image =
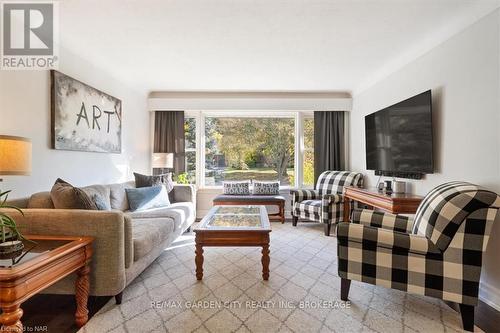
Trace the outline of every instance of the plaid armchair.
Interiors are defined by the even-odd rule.
[[[324,171],[318,178],[315,190],[291,190],[293,226],[297,226],[298,219],[301,218],[324,223],[325,231],[325,235],[329,236],[332,222],[337,224],[343,216],[343,199],[342,195],[344,186],[354,186],[361,187],[363,180],[363,174],[346,171]]]
[[[338,248],[338,272],[341,279],[341,300],[347,300],[351,279],[417,294],[439,298],[443,300],[459,303],[464,329],[472,331],[474,324],[474,307],[477,303],[482,262],[482,255],[486,248],[493,222],[500,219],[500,197],[496,194],[469,183],[459,182],[450,182],[437,187],[427,194],[418,208],[414,219],[395,215],[367,210],[353,210],[352,223],[340,223],[337,230]]]

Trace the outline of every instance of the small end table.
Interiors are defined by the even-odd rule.
[[[0,332],[23,332],[23,327],[20,320],[23,314],[21,307],[22,302],[75,271],[78,275],[75,286],[76,306],[75,322],[80,328],[88,321],[88,313],[87,304],[90,284],[89,282],[90,262],[92,254],[92,246],[93,238],[89,237],[51,236],[25,235],[26,238],[35,242],[35,244],[25,241],[25,248],[19,257],[12,259],[0,259],[0,307],[3,311],[0,315]]]

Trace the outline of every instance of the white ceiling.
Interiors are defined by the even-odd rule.
[[[359,91],[435,46],[499,6],[498,0],[336,0],[328,1],[306,0],[167,0],[66,0],[60,2],[60,36],[62,46],[110,73],[127,84],[146,91],[197,91]]]

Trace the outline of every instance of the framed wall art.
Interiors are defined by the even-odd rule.
[[[112,153],[121,153],[122,149],[122,104],[120,100],[60,72],[53,70],[51,74],[51,110],[52,132],[52,149]]]

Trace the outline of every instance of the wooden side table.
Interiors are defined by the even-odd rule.
[[[78,276],[76,280],[75,291],[77,310],[76,308],[75,321],[80,328],[88,321],[88,312],[87,305],[89,290],[89,265],[92,254],[92,237],[78,237],[25,235],[25,237],[37,243],[25,242],[25,250],[33,248],[29,251],[24,251],[17,259],[0,259],[0,306],[2,310],[0,317],[0,332],[23,332],[23,327],[20,320],[23,314],[21,304],[27,299],[70,274],[76,272]]]
[[[424,197],[411,194],[395,194],[397,193],[388,194],[381,192],[374,188],[365,189],[354,187],[344,187],[344,222],[350,222],[350,205],[351,201],[357,201],[393,214],[414,214]]]

